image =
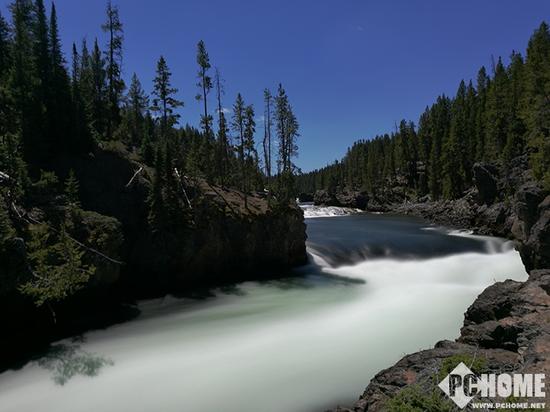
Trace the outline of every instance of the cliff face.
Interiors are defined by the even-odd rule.
[[[434,348],[406,356],[393,366],[376,374],[353,408],[339,407],[332,411],[351,412],[397,410],[388,407],[392,401],[399,398],[405,389],[418,388],[425,393],[440,392],[433,379],[434,373],[441,371],[448,359],[464,357],[481,359],[491,371],[514,373],[550,373],[550,197],[533,180],[522,159],[516,159],[516,165],[507,173],[502,173],[495,166],[480,164],[473,167],[477,185],[460,199],[454,201],[388,204],[386,208],[395,212],[416,215],[437,223],[458,228],[472,229],[476,232],[507,237],[515,240],[523,261],[529,273],[529,279],[525,282],[506,281],[496,283],[481,293],[465,314],[464,324],[456,342],[444,341],[437,343]]]
[[[131,159],[131,155],[121,150],[99,150],[83,159],[60,159],[58,174],[62,176],[72,169],[79,181],[82,207],[73,213],[71,235],[98,253],[85,253],[83,260],[97,269],[84,289],[55,306],[57,324],[53,322],[51,314],[46,308],[37,309],[31,300],[18,292],[18,286],[32,277],[28,262],[24,239],[9,239],[0,249],[0,268],[4,281],[0,286],[0,321],[3,325],[0,349],[0,368],[12,365],[19,357],[24,358],[50,341],[127,319],[137,314],[124,304],[143,297],[160,296],[167,293],[186,293],[198,286],[212,286],[223,283],[285,274],[288,269],[306,263],[306,229],[302,210],[296,205],[279,206],[258,195],[248,195],[245,203],[244,195],[237,191],[211,186],[202,180],[186,181],[185,186],[191,202],[179,221],[170,221],[161,233],[153,233],[150,228],[148,198],[154,173]],[[68,209],[55,198],[24,211],[29,218],[38,221],[55,221],[57,215],[64,216]]]
[[[179,289],[196,284],[208,284],[249,279],[260,279],[265,276],[279,275],[292,267],[305,264],[307,260],[305,245],[306,231],[302,210],[293,204],[281,209],[269,206],[267,199],[254,195],[248,195],[245,203],[243,194],[237,191],[211,186],[202,181],[194,183],[190,189],[193,194],[192,208],[188,212],[187,218],[188,226],[161,235],[145,231],[138,237],[130,260],[135,269],[130,269],[130,276],[136,276],[139,283],[145,286],[147,282],[147,276],[153,271],[157,273],[159,285],[163,287]]]
[[[73,169],[81,183],[81,197],[84,208],[115,218],[121,222],[124,239],[121,255],[124,262],[122,281],[149,293],[161,293],[171,290],[183,290],[194,285],[246,279],[276,274],[295,266],[306,263],[307,258],[305,246],[306,230],[302,210],[295,205],[284,207],[273,206],[266,198],[254,194],[248,195],[245,203],[244,195],[238,191],[212,186],[200,179],[186,179],[186,190],[191,204],[180,221],[174,222],[161,234],[151,232],[148,223],[148,198],[155,172],[132,160],[132,155],[120,150],[100,150],[93,156],[64,165],[65,170]]]

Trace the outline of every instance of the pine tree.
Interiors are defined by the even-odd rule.
[[[80,207],[80,203],[79,196],[80,186],[78,181],[75,175],[74,170],[71,169],[67,178],[65,182],[65,195],[67,199],[68,203],[71,207],[76,207],[76,208]]]
[[[48,89],[50,85],[51,64],[49,40],[48,23],[43,0],[35,0],[35,11],[36,17],[34,25],[34,51],[36,68],[38,80],[37,89],[38,97],[45,106],[47,106],[49,96],[48,95]]]
[[[550,90],[550,33],[548,24],[543,22],[530,39],[527,50],[527,55],[525,65],[525,90],[523,115],[527,128],[527,135],[528,143],[534,152],[531,156],[531,162],[535,176],[544,181],[546,187],[550,189],[550,117],[548,113]]]
[[[0,84],[4,81],[8,74],[11,67],[11,60],[12,54],[11,45],[10,30],[8,24],[2,15],[0,10]]]
[[[156,76],[154,80],[154,88],[153,95],[156,96],[153,100],[153,105],[150,110],[159,114],[161,125],[161,135],[166,139],[168,131],[176,123],[181,116],[175,112],[176,109],[183,106],[183,102],[176,99],[174,96],[178,91],[178,89],[172,87],[170,79],[172,75],[163,56],[161,56],[157,64]]]
[[[44,110],[43,103],[40,99],[40,79],[37,73],[36,67],[33,30],[36,23],[33,12],[34,6],[30,0],[15,0],[11,6],[14,35],[13,58],[13,69],[11,73],[10,88],[12,90],[16,109],[18,113],[17,119],[21,132],[25,160],[34,166],[39,168],[44,159],[48,158],[49,152],[47,141],[44,137]]]
[[[244,120],[244,139],[245,169],[245,190],[250,191],[253,187],[252,180],[256,171],[258,170],[258,155],[256,150],[254,137],[256,130],[255,113],[252,104],[245,107]]]
[[[486,128],[487,121],[486,117],[487,97],[488,89],[490,85],[490,80],[487,75],[485,67],[481,67],[478,73],[477,80],[477,88],[478,100],[476,118],[476,133],[475,137],[476,143],[475,159],[480,160],[484,158],[486,153],[486,139],[487,135]]]
[[[38,307],[45,305],[49,307],[55,320],[55,314],[52,308],[54,304],[64,300],[84,287],[95,272],[95,267],[83,263],[84,251],[70,238],[64,225],[59,229],[59,235],[54,236],[46,225],[34,225],[31,229],[32,239],[29,245],[29,259],[34,275],[33,279],[21,286],[20,291],[24,294],[30,296]]]
[[[8,24],[4,19],[0,12],[0,136],[9,132],[16,133],[17,126],[14,121],[16,115],[15,108],[15,104],[13,92],[10,86],[10,78],[12,70],[12,41]]]
[[[145,126],[145,113],[149,105],[149,99],[142,87],[137,75],[134,72],[126,100],[125,115],[125,124],[126,122],[131,145],[137,146],[141,144],[144,138]]]
[[[74,142],[90,142],[92,141],[87,112],[86,104],[83,97],[83,89],[82,91],[83,82],[86,77],[82,70],[82,61],[75,44],[73,42],[72,51],[71,96],[72,106],[70,111],[72,119],[71,120],[72,126],[71,130],[73,135]]]
[[[524,84],[524,64],[522,56],[518,53],[513,52],[510,65],[508,69],[509,85],[509,89],[507,95],[506,106],[508,114],[508,127],[505,147],[503,153],[504,164],[507,166],[512,159],[522,154],[525,148],[525,141],[526,127],[520,112],[525,87]]]
[[[90,59],[89,67],[90,73],[90,97],[87,103],[89,112],[91,116],[93,130],[97,140],[107,133],[109,112],[109,92],[107,82],[107,72],[105,66],[105,60],[102,55],[97,39],[95,39],[94,46]]]
[[[506,109],[506,105],[508,85],[508,75],[501,58],[499,58],[494,71],[494,77],[488,90],[486,112],[486,150],[485,157],[491,160],[497,160],[499,157],[506,143],[508,127],[508,114]]]
[[[427,106],[420,118],[418,130],[419,146],[419,156],[421,164],[421,169],[419,172],[419,193],[423,196],[429,193],[429,188],[428,181],[429,183],[430,156],[432,140],[431,131],[432,123],[430,110]]]
[[[219,182],[223,186],[227,183],[230,164],[230,151],[229,132],[222,102],[222,96],[224,93],[221,76],[219,71],[216,67],[215,74],[215,80],[217,99],[218,126],[217,143],[217,162],[216,160]]]
[[[442,160],[443,166],[443,195],[447,198],[459,198],[463,191],[464,173],[461,159],[463,151],[462,146],[465,132],[464,129],[465,121],[464,117],[465,97],[466,90],[464,81],[462,81],[459,87],[456,98],[452,103],[452,111],[450,131],[449,137],[443,145],[443,156]]]
[[[432,109],[434,122],[433,133],[433,140],[432,149],[430,155],[430,167],[429,174],[430,178],[429,183],[431,196],[435,201],[441,197],[443,191],[442,184],[443,167],[442,162],[443,146],[449,134],[450,122],[450,100],[445,96],[440,96]]]
[[[59,147],[68,147],[73,146],[75,150],[81,152],[90,149],[91,141],[88,134],[82,141],[75,141],[75,137],[71,132],[71,118],[67,115],[72,109],[70,81],[65,65],[58,29],[57,16],[55,5],[56,4],[52,3],[50,15],[49,41],[50,53],[50,83],[48,91],[49,102],[48,113],[51,137],[52,142],[54,146],[54,150],[58,150]]]
[[[106,59],[106,69],[108,82],[107,105],[107,117],[106,134],[107,139],[112,139],[114,132],[120,121],[120,103],[125,85],[122,79],[122,49],[124,37],[123,30],[123,25],[119,16],[119,10],[117,6],[113,6],[112,2],[109,0],[107,5],[106,14],[106,21],[102,26],[103,31],[107,33],[109,39],[105,53]]]
[[[291,107],[286,92],[281,84],[279,84],[277,97],[275,99],[276,109],[275,113],[276,119],[276,126],[279,143],[279,148],[278,165],[279,177],[278,181],[279,191],[278,195],[281,202],[286,203],[295,195],[294,180],[295,165],[293,164],[292,159],[297,156],[298,148],[296,142],[298,135],[299,125]]]
[[[207,139],[211,137],[212,121],[212,116],[209,115],[207,98],[213,86],[211,77],[208,75],[208,71],[211,67],[209,57],[204,43],[201,39],[197,46],[197,63],[199,66],[199,70],[198,75],[199,81],[197,85],[202,92],[196,96],[196,99],[203,102],[204,111],[201,117],[201,126]]]
[[[271,135],[272,131],[272,109],[273,97],[271,94],[270,90],[266,88],[264,91],[264,103],[265,107],[264,112],[264,137],[263,142],[264,164],[266,177],[270,180],[272,173],[272,139]]]
[[[246,192],[246,159],[245,154],[246,150],[245,137],[245,124],[246,106],[241,94],[239,92],[233,107],[232,130],[237,133],[238,141],[236,147],[240,168],[241,188],[244,194],[245,204],[247,203]]]

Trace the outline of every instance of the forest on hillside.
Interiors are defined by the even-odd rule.
[[[518,52],[512,52],[509,64],[505,65],[502,58],[494,61],[489,72],[484,66],[479,70],[475,84],[471,81],[461,81],[455,97],[440,95],[435,103],[425,109],[417,124],[403,119],[392,133],[358,141],[349,149],[343,159],[325,167],[299,176],[297,185],[300,192],[311,193],[321,189],[327,189],[332,192],[346,189],[364,191],[374,194],[384,188],[394,185],[404,186],[418,196],[430,195],[433,200],[459,198],[472,184],[472,166],[477,162],[488,162],[508,167],[513,159],[521,155],[528,155],[534,176],[550,189],[550,34],[548,24],[543,22],[530,38],[525,57]]]
[[[148,231],[159,239],[171,232],[188,230],[193,224],[186,188],[192,182],[200,181],[223,188],[234,188],[240,192],[246,206],[248,193],[266,191],[270,204],[287,207],[294,196],[293,178],[296,168],[293,162],[297,154],[298,122],[282,84],[274,93],[267,89],[263,91],[265,106],[265,125],[257,125],[257,110],[238,93],[230,111],[224,108],[224,80],[219,69],[214,67],[203,41],[197,43],[196,102],[202,109],[199,130],[183,122],[180,113],[184,103],[178,96],[178,87],[172,81],[172,73],[165,57],[160,56],[156,63],[156,75],[150,85],[150,94],[135,73],[127,85],[122,74],[132,72],[123,66],[124,26],[118,7],[108,1],[102,29],[107,42],[101,45],[98,40],[72,45],[72,56],[63,56],[55,4],[47,11],[43,0],[13,0],[9,6],[11,18],[0,17],[0,263],[2,268],[0,293],[18,291],[32,298],[38,306],[61,301],[85,285],[97,268],[85,256],[92,253],[109,262],[120,263],[117,258],[88,247],[82,235],[84,221],[92,221],[87,238],[101,244],[120,244],[117,221],[83,211],[80,195],[86,185],[94,185],[93,178],[83,181],[65,165],[85,162],[107,151],[113,151],[141,166],[128,185],[146,168],[153,183],[147,197],[147,226],[141,231]],[[24,278],[13,265],[13,258],[23,246],[33,277]],[[255,136],[261,132],[264,138],[257,142]],[[24,245],[14,242],[15,238],[24,240]],[[106,203],[115,204],[115,199],[105,199]]]

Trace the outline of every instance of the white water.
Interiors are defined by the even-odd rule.
[[[304,216],[306,219],[313,218],[330,217],[334,217],[350,215],[359,213],[363,212],[359,209],[331,206],[329,207],[317,206],[310,204],[302,204],[301,207],[304,212]]]
[[[219,293],[216,298],[200,302],[172,299],[143,302],[143,315],[136,320],[101,331],[88,333],[80,349],[112,360],[115,365],[102,367],[97,377],[76,376],[63,386],[54,384],[51,372],[31,363],[19,371],[10,371],[0,375],[0,412],[156,411],[171,412],[313,412],[341,403],[350,403],[358,396],[376,372],[391,365],[406,353],[430,347],[439,339],[455,339],[463,320],[463,313],[483,289],[494,282],[510,278],[523,281],[527,276],[516,251],[500,247],[490,254],[468,253],[417,261],[377,259],[337,268],[328,267],[321,256],[313,257],[323,272],[335,278],[314,274],[314,268],[305,269],[310,274],[295,280],[264,283],[249,282],[239,286],[240,294]],[[345,282],[346,277],[356,282]]]

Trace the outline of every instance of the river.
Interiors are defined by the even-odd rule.
[[[474,236],[429,225],[419,220],[397,216],[361,214],[341,209],[323,209],[310,206],[305,208],[311,264],[299,269],[294,277],[262,282],[246,282],[214,291],[214,296],[204,299],[178,299],[169,297],[139,303],[141,315],[134,320],[53,344],[51,353],[17,370],[4,372],[0,377],[0,412],[124,412],[156,411],[171,412],[311,412],[354,401],[376,372],[391,365],[407,353],[430,347],[440,339],[456,339],[463,320],[463,313],[485,287],[505,279],[525,280],[527,276],[519,256],[510,243],[501,239]]]

